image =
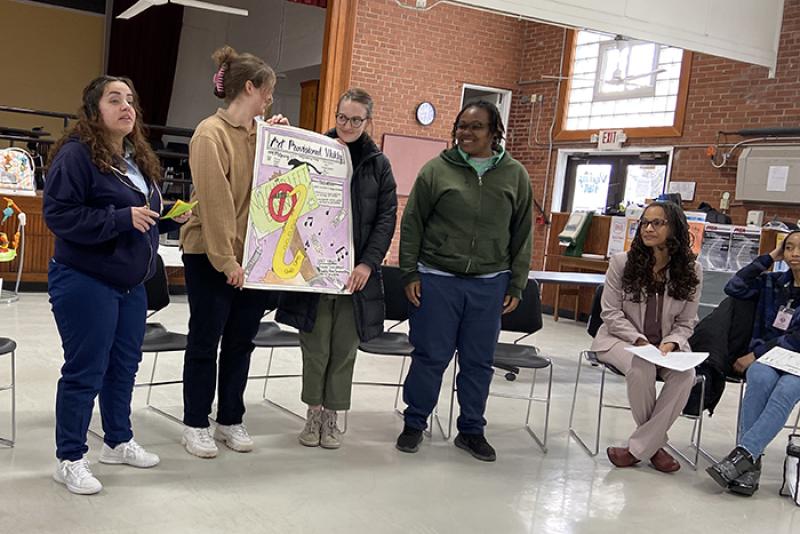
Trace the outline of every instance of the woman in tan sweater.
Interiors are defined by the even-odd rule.
[[[228,105],[198,124],[190,143],[190,165],[194,188],[192,199],[200,202],[181,233],[185,278],[190,310],[189,331],[183,371],[185,428],[182,442],[188,452],[199,457],[213,458],[218,452],[214,437],[235,451],[244,452],[252,450],[253,442],[242,422],[245,409],[243,400],[253,343],[261,319],[273,295],[269,292],[243,288],[244,276],[242,257],[248,214],[256,145],[255,118],[264,114],[271,103],[276,77],[272,69],[262,60],[250,54],[240,54],[225,45],[212,55],[218,67],[214,80],[214,94]],[[213,437],[209,427],[209,418],[218,380],[217,425]],[[279,115],[271,117],[267,122],[289,124],[286,119]],[[219,374],[217,378],[217,349],[219,345]]]

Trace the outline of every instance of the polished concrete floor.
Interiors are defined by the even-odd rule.
[[[723,493],[704,472],[684,467],[676,474],[665,475],[645,466],[624,470],[614,469],[603,454],[590,458],[566,433],[578,352],[589,344],[582,325],[563,319],[556,324],[546,316],[544,328],[531,341],[553,358],[555,371],[548,454],[543,454],[523,429],[524,402],[492,398],[487,409],[487,436],[498,452],[498,461],[492,464],[478,462],[435,433],[415,456],[397,452],[392,445],[403,424],[393,412],[394,388],[355,387],[345,445],[338,451],[305,448],[296,443],[302,422],[262,401],[263,380],[249,382],[246,421],[258,449],[244,455],[222,448],[218,459],[204,460],[190,456],[180,447],[180,426],[145,407],[145,390],[135,391],[132,419],[137,441],[162,457],[161,465],[149,470],[95,464],[102,442],[89,436],[90,458],[95,473],[105,486],[100,495],[74,496],[50,478],[54,467],[53,407],[62,354],[46,295],[30,293],[14,304],[0,306],[0,334],[17,340],[17,445],[11,449],[0,449],[0,532],[119,533],[149,532],[312,533],[473,533],[768,532],[778,534],[800,532],[800,509],[778,494],[786,435],[782,434],[768,450],[760,493],[749,499]],[[706,420],[703,443],[715,455],[723,455],[732,447],[738,391],[729,388],[714,418]],[[588,430],[594,423],[599,372],[585,367],[575,424]],[[397,359],[359,355],[356,380],[395,381],[401,367]],[[634,424],[626,411],[604,411],[602,447],[623,442]],[[270,381],[269,397],[300,411],[299,380]],[[177,297],[157,318],[170,328],[185,333],[187,318],[185,298]],[[154,390],[153,403],[177,414],[181,413],[179,385]],[[298,350],[278,351],[273,373],[299,372]],[[166,354],[159,364],[159,378],[179,378],[181,354]],[[499,392],[526,393],[529,374],[510,384],[497,374],[492,388]],[[676,444],[688,444],[690,423],[680,419],[670,436]],[[610,401],[625,402],[624,383],[613,378],[606,391]],[[0,436],[7,432],[9,394],[0,392]],[[255,351],[252,374],[264,374],[267,351]],[[149,376],[153,355],[145,355],[139,380]],[[0,384],[7,379],[7,356],[0,359]]]

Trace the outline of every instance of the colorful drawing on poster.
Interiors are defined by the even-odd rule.
[[[250,206],[248,230],[245,246],[245,287],[341,294],[353,268],[352,223],[350,213],[350,177],[352,173],[347,147],[328,137],[296,128],[258,123],[257,150]]]

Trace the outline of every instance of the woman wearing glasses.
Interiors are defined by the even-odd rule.
[[[602,324],[590,349],[596,352],[599,360],[613,366],[625,375],[630,406],[637,427],[625,447],[609,447],[606,454],[616,467],[630,467],[646,459],[660,472],[676,472],[681,466],[664,448],[667,443],[667,432],[685,405],[695,380],[694,369],[681,372],[657,366],[632,354],[625,348],[653,344],[663,353],[691,350],[687,342],[696,324],[702,272],[690,245],[690,236],[686,218],[680,207],[670,202],[653,202],[644,212],[630,250],[610,258],[602,300]],[[656,396],[655,383],[658,375],[665,381],[660,395]]]
[[[378,148],[366,131],[373,114],[373,100],[363,89],[352,88],[340,97],[336,117],[336,127],[325,134],[347,145],[352,162],[351,201],[355,258],[355,267],[345,287],[353,295],[337,295],[301,293],[285,293],[275,319],[299,329],[303,361],[302,401],[308,405],[306,423],[298,441],[304,446],[335,449],[341,446],[341,435],[337,427],[337,410],[349,410],[354,365],[359,342],[371,339],[382,333],[384,316],[383,290],[380,267],[391,243],[395,228],[397,207],[396,186],[389,161]]]
[[[461,412],[457,422],[459,433],[454,443],[481,461],[494,461],[497,455],[484,436],[484,413],[493,371],[492,364],[502,316],[516,308],[527,284],[531,256],[532,198],[530,178],[524,167],[505,152],[502,144],[504,129],[497,106],[485,101],[465,105],[457,116],[452,129],[453,147],[422,167],[403,214],[400,248],[400,263],[406,295],[412,306],[410,312],[410,339],[414,349],[411,366],[404,386],[405,426],[395,445],[399,451],[417,453],[429,415],[437,403],[443,374],[457,349],[459,355],[458,396]]]

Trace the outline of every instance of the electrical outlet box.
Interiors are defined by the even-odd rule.
[[[416,6],[418,9],[422,9],[426,7],[427,5],[427,0],[416,0]]]

